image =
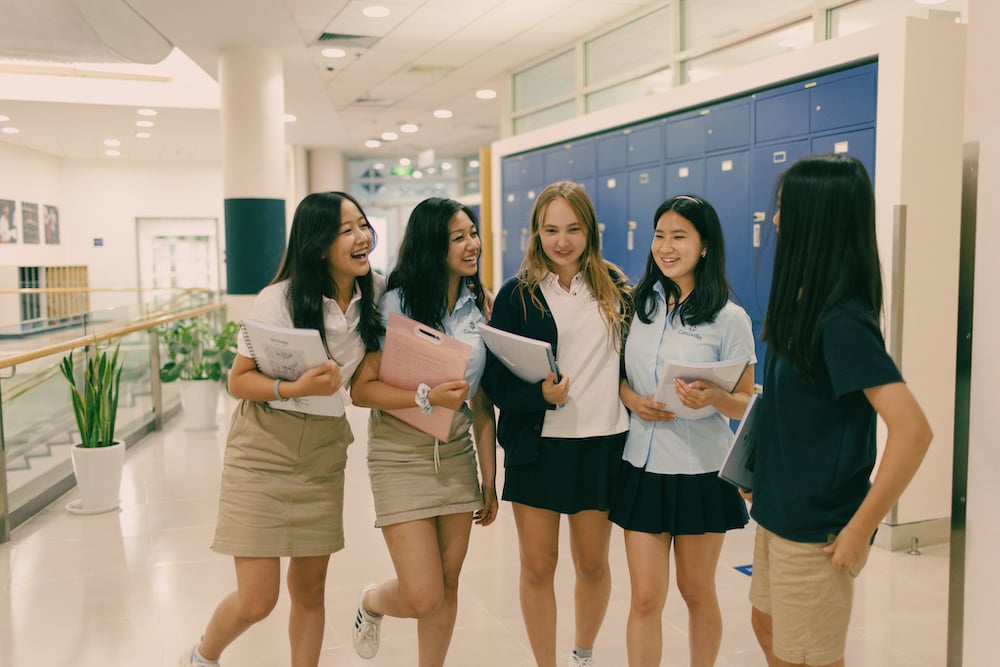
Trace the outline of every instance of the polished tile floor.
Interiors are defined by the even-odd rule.
[[[178,416],[161,432],[152,435],[128,450],[119,512],[90,516],[70,515],[63,506],[75,497],[75,490],[14,531],[10,543],[0,545],[0,667],[155,667],[176,665],[178,655],[195,641],[216,603],[234,587],[232,562],[208,549],[214,527],[225,426],[215,431],[187,432]],[[938,667],[945,664],[947,589],[947,546],[923,547],[921,556],[875,550],[859,581],[847,655],[851,667]],[[348,547],[331,559],[327,590],[327,627],[321,661],[322,666],[415,666],[415,622],[386,619],[380,654],[369,662],[354,655],[350,637],[357,592],[363,583],[392,576],[392,567],[379,531],[373,528],[374,515],[364,463],[366,411],[352,408],[351,419],[357,439],[348,468],[346,528]],[[505,504],[495,525],[475,528],[462,579],[458,623],[447,664],[453,667],[529,667],[533,664],[519,610],[517,594],[517,539],[510,507]],[[748,576],[735,568],[751,562],[752,530],[729,534],[717,574],[725,627],[719,665],[764,666],[749,625]],[[286,632],[288,604],[284,593],[274,614],[241,637],[223,656],[224,667],[267,667],[288,665]],[[612,538],[613,591],[608,614],[595,649],[600,667],[625,666],[624,630],[630,597],[622,535],[617,528]],[[671,590],[664,615],[665,665],[687,665],[686,610],[675,588]],[[572,639],[572,573],[565,539],[557,579],[559,645],[569,651]],[[227,424],[234,402],[226,397],[220,407],[220,424]]]

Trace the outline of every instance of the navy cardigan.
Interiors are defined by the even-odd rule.
[[[546,412],[557,407],[546,401],[542,394],[541,383],[528,383],[517,377],[489,351],[481,384],[495,405],[500,408],[497,430],[497,440],[504,450],[504,468],[534,462],[538,456],[541,433]],[[536,295],[542,306],[541,310],[535,305],[528,290],[518,287],[519,282],[516,276],[507,280],[496,295],[489,324],[499,329],[551,343],[554,355],[557,351],[558,333],[555,321],[541,291],[536,289]],[[611,270],[612,277],[618,282],[624,280],[616,271]]]

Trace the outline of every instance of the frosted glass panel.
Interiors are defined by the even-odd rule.
[[[513,107],[515,111],[536,106],[557,98],[573,93],[576,87],[574,51],[570,50],[513,75]]]
[[[585,56],[586,84],[590,85],[613,79],[621,75],[623,71],[630,70],[641,64],[654,65],[658,62],[664,62],[669,58],[671,51],[669,16],[670,6],[657,10],[590,41],[585,44]]]
[[[785,17],[799,13],[811,13],[814,4],[813,0],[699,0],[685,3],[682,29],[684,49],[700,48],[705,45],[722,39],[731,38],[738,34],[778,21]]]
[[[572,100],[514,119],[514,133],[518,134],[535,129],[574,117],[576,114],[576,102]]]
[[[588,112],[592,112],[631,100],[650,95],[665,92],[671,88],[671,72],[668,67],[652,74],[622,83],[587,95],[586,102]]]
[[[941,12],[955,12],[963,23],[967,22],[968,0],[947,0],[931,6],[921,5],[910,2],[902,3],[897,0],[861,0],[848,5],[829,11],[830,31],[831,37],[839,37],[862,31],[901,16],[929,17],[933,10],[939,17]]]
[[[712,52],[704,56],[687,61],[684,66],[684,82],[693,82],[708,79],[750,63],[779,54],[800,49],[810,45],[813,38],[813,26],[810,19],[738,44],[735,46]]]

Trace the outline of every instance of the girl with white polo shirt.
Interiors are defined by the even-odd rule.
[[[520,597],[523,616],[534,657],[539,667],[556,666],[556,607],[553,582],[558,556],[558,538],[561,515],[568,515],[571,551],[576,571],[575,602],[575,648],[568,661],[571,666],[593,666],[592,650],[608,605],[611,587],[608,553],[611,527],[607,513],[628,425],[628,415],[617,394],[621,347],[632,289],[620,270],[601,256],[595,210],[582,185],[564,180],[547,186],[539,195],[533,207],[528,251],[516,276],[506,282],[496,295],[490,324],[497,328],[551,343],[561,372],[535,384],[522,381],[493,356],[489,354],[482,384],[499,408],[498,441],[505,450],[503,499],[512,502],[520,546]]]

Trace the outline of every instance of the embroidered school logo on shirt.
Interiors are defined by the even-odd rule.
[[[687,328],[682,328],[677,331],[681,335],[688,336],[694,338],[698,340],[702,340],[703,338],[702,334],[698,333],[697,330],[692,327]]]

